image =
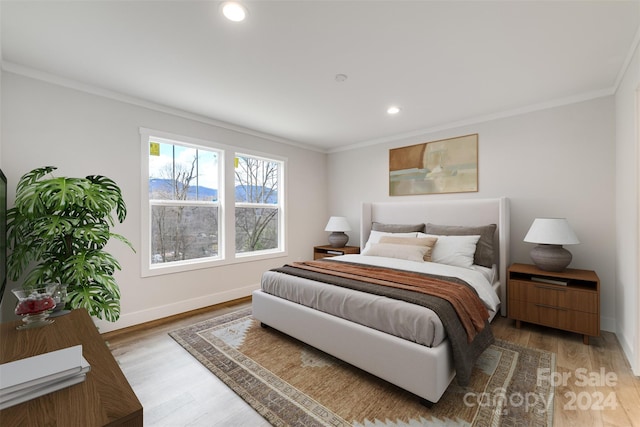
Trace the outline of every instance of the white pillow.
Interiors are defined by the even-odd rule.
[[[479,235],[452,236],[438,235],[431,235],[422,233],[418,233],[418,237],[437,237],[438,240],[433,248],[431,256],[431,261],[437,263],[445,264],[467,268],[471,268],[473,264],[476,247],[477,243],[480,238]]]
[[[376,256],[401,259],[419,262],[423,262],[424,255],[430,248],[426,246],[421,246],[390,243],[373,243],[361,254],[371,256]]]
[[[368,250],[371,244],[375,243],[379,243],[381,237],[384,236],[410,237],[417,237],[418,232],[408,232],[398,233],[384,232],[372,230],[370,234],[369,238],[362,252],[364,252]]]
[[[493,264],[492,268],[489,268],[475,264],[471,266],[471,269],[480,272],[486,278],[489,283],[493,285],[498,278],[497,265]]]

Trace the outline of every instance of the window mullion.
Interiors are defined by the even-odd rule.
[[[143,251],[143,276],[183,271],[230,262],[241,258],[278,255],[283,252],[283,230],[282,177],[284,161],[261,155],[245,155],[251,161],[236,176],[235,155],[244,156],[235,152],[233,147],[216,144],[213,148],[209,142],[141,128],[144,155],[147,164],[143,166],[143,242],[147,242]],[[236,177],[245,186],[239,193],[246,192],[247,200],[236,201]],[[237,225],[243,234],[236,236]]]

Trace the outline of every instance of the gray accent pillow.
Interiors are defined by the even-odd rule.
[[[372,225],[372,230],[375,231],[394,233],[421,232],[424,232],[425,224],[389,224],[385,223],[373,222]]]
[[[425,227],[425,233],[432,235],[481,235],[476,247],[476,251],[474,255],[474,264],[490,268],[494,265],[494,253],[493,244],[495,231],[497,227],[495,223],[483,226],[462,226],[438,225],[427,223]]]

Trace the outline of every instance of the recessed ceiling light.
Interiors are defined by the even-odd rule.
[[[387,110],[387,112],[389,115],[393,115],[398,114],[401,110],[399,107],[395,106],[390,106]]]
[[[246,7],[241,4],[237,2],[230,2],[232,1],[223,3],[222,8],[222,12],[226,18],[232,21],[237,22],[243,21],[246,17],[247,13]]]
[[[347,80],[348,76],[345,74],[336,74],[335,76],[335,80],[338,82],[343,82]]]

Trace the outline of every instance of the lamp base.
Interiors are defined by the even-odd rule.
[[[561,245],[539,244],[530,251],[530,256],[536,266],[541,270],[553,272],[563,272],[572,260],[572,254]]]
[[[347,235],[343,232],[332,232],[329,236],[328,240],[331,246],[337,248],[346,246],[347,243],[349,239],[348,235]]]

